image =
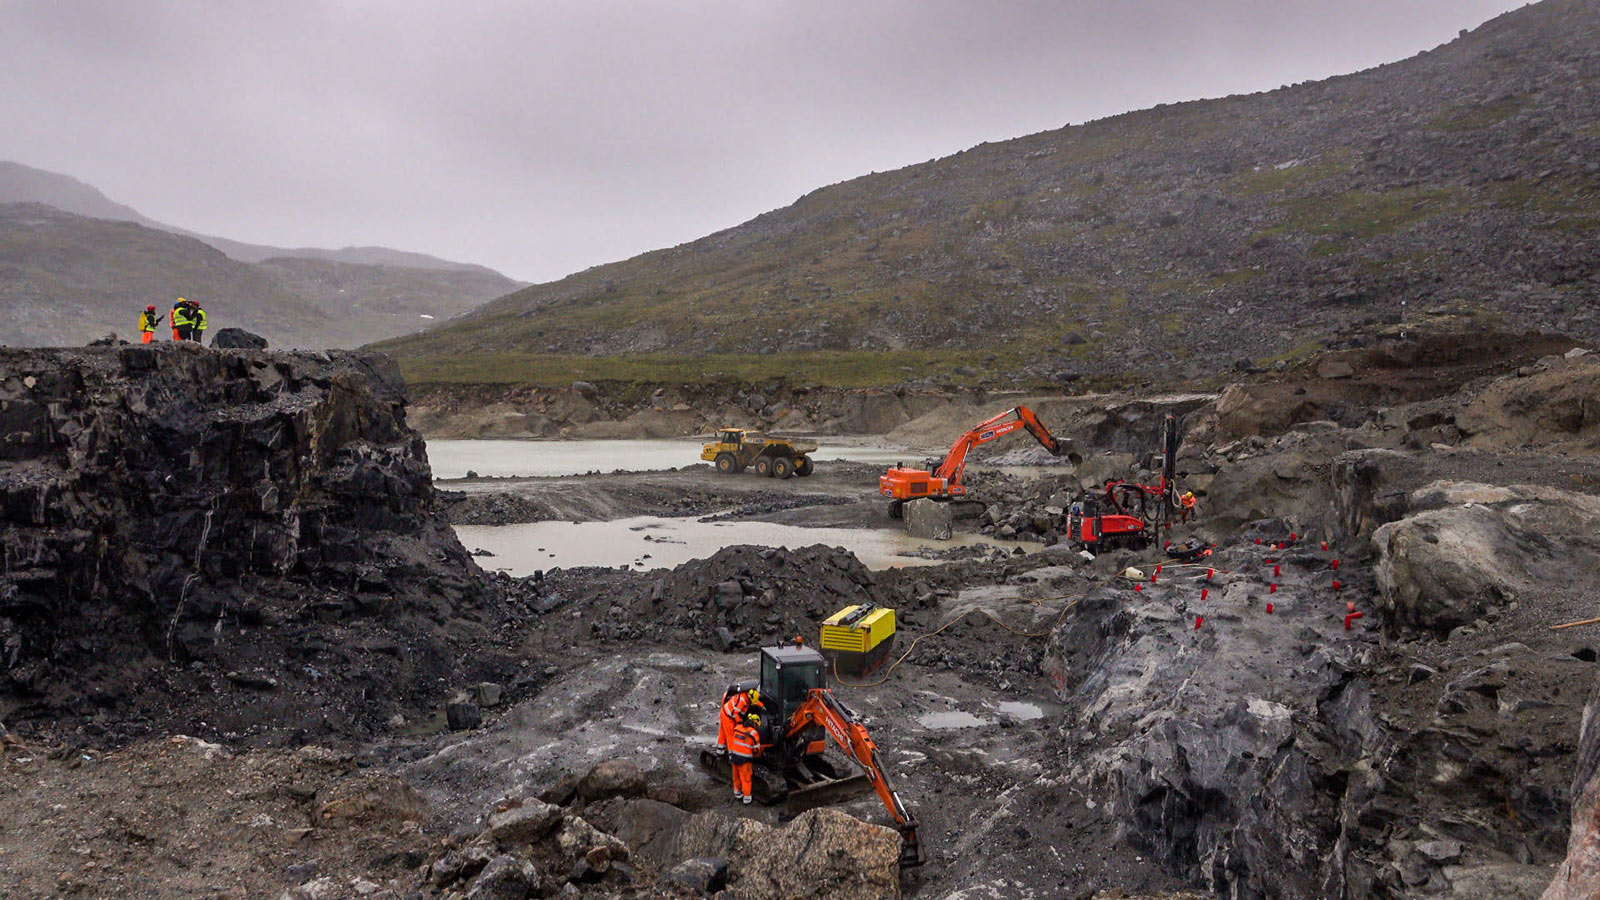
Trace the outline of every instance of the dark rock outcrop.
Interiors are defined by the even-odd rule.
[[[220,349],[268,349],[268,343],[266,338],[242,328],[233,327],[220,329],[213,339],[211,346]]]
[[[400,380],[385,357],[359,354],[212,353],[189,345],[161,344],[97,350],[0,350],[0,527],[6,559],[0,582],[0,703],[12,723],[114,715],[111,727],[132,733],[168,725],[224,735],[305,736],[375,731],[399,707],[431,701],[442,684],[496,659],[484,627],[494,616],[495,594],[436,510],[423,441],[406,425]]]

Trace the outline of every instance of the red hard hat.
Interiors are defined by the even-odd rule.
[[[146,311],[153,311],[157,308],[153,305],[147,305],[146,309],[148,310]]]

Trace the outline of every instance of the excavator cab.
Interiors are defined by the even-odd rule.
[[[825,687],[826,660],[817,650],[803,646],[777,646],[760,648],[760,693],[768,718],[774,722],[788,722],[793,714],[808,698],[812,690]]]

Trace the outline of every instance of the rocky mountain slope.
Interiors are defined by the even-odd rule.
[[[0,161],[0,302],[10,314],[0,326],[0,343],[25,346],[76,345],[112,332],[129,337],[138,312],[150,302],[162,309],[178,295],[206,303],[212,330],[235,325],[257,331],[279,346],[349,347],[418,330],[515,289],[519,284],[485,267],[383,248],[292,249],[261,246],[201,235],[154,221],[73,178]]]
[[[1383,324],[1482,313],[1527,327],[1558,327],[1583,336],[1600,332],[1600,6],[1596,0],[1545,0],[1492,21],[1442,47],[1358,74],[1256,94],[1165,106],[971,149],[947,158],[825,187],[784,208],[688,244],[595,268],[497,300],[440,329],[388,343],[412,381],[535,381],[560,377],[541,357],[573,358],[589,381],[609,374],[591,359],[645,354],[656,372],[687,357],[694,376],[768,358],[773,369],[828,383],[843,378],[890,383],[976,371],[1057,379],[1154,370],[1171,379],[1224,369],[1242,358],[1260,361]]]

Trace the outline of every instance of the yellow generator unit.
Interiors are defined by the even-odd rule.
[[[830,669],[840,674],[861,677],[875,670],[887,660],[893,646],[896,623],[894,610],[869,603],[846,607],[825,620],[821,629],[820,643],[822,655],[828,660]]]

